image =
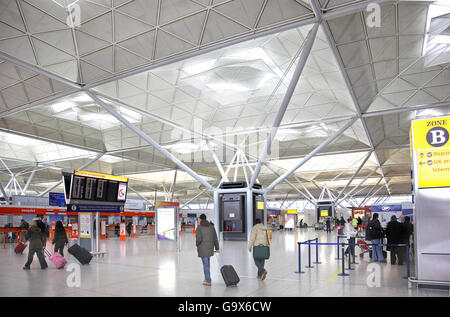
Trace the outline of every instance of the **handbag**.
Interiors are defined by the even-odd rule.
[[[253,249],[253,255],[254,259],[259,259],[259,260],[263,259],[265,260],[270,258],[270,247],[268,246],[254,246]],[[267,233],[267,229],[265,229],[266,231],[266,236],[268,244],[270,243],[268,237]]]

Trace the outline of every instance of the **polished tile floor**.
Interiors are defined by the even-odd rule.
[[[297,242],[318,237],[320,242],[336,242],[336,232],[328,233],[311,229],[298,229],[292,232],[275,232],[272,239],[271,256],[266,265],[268,273],[266,280],[262,282],[256,278],[256,268],[245,242],[237,242],[227,241],[221,242],[221,254],[211,260],[212,287],[202,286],[203,274],[201,262],[196,253],[194,235],[190,232],[182,233],[178,253],[174,242],[157,242],[148,236],[121,241],[116,238],[102,241],[100,249],[108,251],[104,257],[94,257],[90,264],[80,267],[80,287],[69,287],[67,281],[73,280],[73,273],[65,270],[57,270],[49,260],[49,269],[41,271],[36,256],[29,271],[23,271],[22,267],[26,260],[27,250],[24,255],[14,255],[14,244],[7,244],[6,249],[0,248],[0,296],[89,296],[186,296],[203,297],[207,296],[270,297],[327,296],[449,296],[449,291],[420,288],[408,289],[406,280],[402,278],[406,273],[406,267],[387,264],[380,264],[379,287],[369,287],[367,281],[373,281],[373,271],[368,271],[369,259],[367,254],[361,259],[357,256],[357,263],[354,270],[345,272],[350,276],[338,276],[342,263],[336,260],[336,246],[320,246],[319,251],[319,265],[313,264],[315,268],[306,268],[308,255],[308,247],[304,246],[301,254],[303,274],[297,274],[298,264]],[[219,271],[221,264],[232,264],[240,276],[241,281],[237,287],[226,288]],[[66,257],[70,263],[78,263],[65,249]],[[312,262],[315,261],[315,247],[312,247]],[[48,243],[47,249],[52,249]]]

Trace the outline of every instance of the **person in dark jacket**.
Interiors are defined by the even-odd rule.
[[[26,263],[22,269],[29,270],[30,266],[33,260],[34,255],[36,252],[41,268],[42,269],[46,269],[48,266],[45,259],[43,252],[46,243],[46,239],[45,235],[42,231],[37,225],[36,221],[31,221],[30,225],[30,229],[28,231],[26,236],[26,240],[30,241],[29,245],[29,249],[28,258]]]
[[[211,286],[210,265],[210,257],[214,255],[214,248],[218,254],[219,252],[219,245],[217,236],[216,231],[212,223],[208,222],[205,214],[200,214],[200,223],[197,228],[196,235],[196,244],[198,255],[202,260],[205,279],[202,285]]]
[[[327,218],[326,221],[326,228],[327,226],[326,230],[328,234],[329,233],[331,232],[331,223],[330,218]]]
[[[128,236],[131,236],[132,226],[132,221],[129,221],[127,225],[126,229]]]
[[[386,231],[387,243],[390,244],[402,244],[404,239],[404,229],[403,224],[399,223],[395,215],[393,215],[390,222],[387,225]],[[396,246],[388,246],[388,250],[391,254],[391,264],[396,264],[398,258],[398,265],[403,265],[404,257],[404,247]]]
[[[372,243],[372,262],[387,262],[384,258],[382,250],[382,246],[381,246],[384,233],[381,224],[378,219],[378,213],[374,213],[372,219],[369,223],[366,229],[366,240],[371,241]]]
[[[54,238],[52,242],[55,246],[54,248],[54,252],[59,252],[64,258],[63,250],[65,245],[69,243],[66,232],[61,221],[57,221],[55,227],[55,233]]]

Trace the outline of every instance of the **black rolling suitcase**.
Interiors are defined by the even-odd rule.
[[[74,245],[69,248],[68,247],[68,252],[76,258],[82,265],[89,264],[92,258],[93,257],[91,253],[85,249],[81,247],[77,244],[74,244]]]
[[[225,283],[227,287],[232,286],[236,286],[240,281],[240,279],[232,265],[223,265],[220,270]]]

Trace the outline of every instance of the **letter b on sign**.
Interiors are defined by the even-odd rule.
[[[429,144],[434,147],[439,147],[445,144],[446,144],[449,139],[449,133],[445,128],[441,127],[437,127],[430,129],[427,134],[426,137],[428,144]]]

